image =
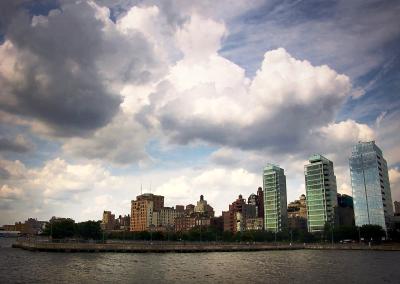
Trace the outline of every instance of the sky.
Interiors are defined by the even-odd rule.
[[[0,1],[0,225],[22,221],[30,217],[48,221],[52,216],[70,217],[78,221],[101,219],[103,210],[110,210],[117,215],[130,214],[130,201],[142,192],[165,195],[165,206],[195,204],[201,193],[219,216],[241,194],[246,198],[262,184],[262,169],[268,163],[277,164],[285,170],[289,203],[305,193],[304,168],[309,156],[318,152],[333,161],[339,193],[352,194],[348,161],[353,145],[359,141],[375,140],[387,160],[393,200],[400,200],[400,28],[399,19],[400,5],[399,1],[251,1],[239,0],[215,1],[153,0],[147,1],[109,0],[87,1],[18,1]]]

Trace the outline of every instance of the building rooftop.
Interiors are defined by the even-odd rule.
[[[264,167],[264,171],[275,170],[282,170],[279,166],[279,165],[272,164],[270,163],[266,163],[268,164]]]
[[[314,154],[309,157],[309,162],[322,161],[329,161],[329,159],[328,159],[322,155],[320,154]]]

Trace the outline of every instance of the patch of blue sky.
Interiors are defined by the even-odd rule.
[[[253,77],[256,71],[260,66],[265,52],[276,48],[283,47],[295,56],[299,56],[300,58],[315,61],[314,58],[303,58],[306,54],[301,51],[301,42],[283,42],[272,38],[289,28],[304,22],[315,21],[325,21],[332,16],[332,8],[336,5],[335,1],[278,1],[274,2],[267,2],[263,5],[247,12],[237,17],[228,23],[229,35],[224,39],[220,54],[223,56],[243,67],[246,71],[247,76]],[[273,32],[271,34],[271,27]]]
[[[158,140],[153,140],[147,144],[146,150],[151,157],[155,157],[154,164],[154,169],[178,168],[182,168],[189,167],[194,168],[197,166],[202,166],[208,163],[208,158],[212,153],[218,149],[218,147],[205,144],[191,145],[171,145],[165,146],[161,144]]]
[[[151,140],[146,146],[146,150],[151,160],[145,161],[142,165],[139,163],[134,163],[127,165],[120,166],[110,165],[105,166],[107,170],[109,170],[112,175],[130,175],[139,176],[145,172],[147,174],[152,172],[167,171],[178,169],[202,167],[208,164],[210,155],[218,148],[214,146],[204,145],[170,145],[166,146],[161,144],[159,140]]]
[[[338,120],[343,120],[347,118],[351,118],[364,123],[370,124],[374,123],[376,119],[381,113],[395,111],[400,108],[400,56],[397,56],[390,64],[389,68],[380,67],[376,68],[357,80],[358,85],[366,89],[366,93],[361,97],[357,99],[349,99],[345,105],[340,111],[338,115]]]

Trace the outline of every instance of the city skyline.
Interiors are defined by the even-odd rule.
[[[349,158],[349,164],[352,180],[352,191],[353,195],[341,194],[337,192],[334,164],[328,159],[320,154],[314,154],[309,157],[309,164],[304,165],[304,175],[306,183],[306,194],[301,194],[300,199],[305,198],[305,219],[308,231],[312,233],[324,231],[325,225],[340,226],[346,224],[350,226],[379,225],[386,231],[393,225],[396,211],[392,208],[398,206],[398,201],[392,201],[386,163],[381,150],[373,141],[354,144],[352,154]],[[288,221],[289,206],[299,207],[298,199],[287,201],[286,178],[283,168],[268,162],[263,169],[262,178],[263,187],[258,187],[256,193],[251,193],[247,200],[240,193],[238,199],[229,206],[229,211],[222,211],[220,215],[214,216],[214,210],[204,199],[202,193],[196,206],[191,203],[185,204],[175,204],[171,206],[164,206],[164,196],[143,191],[141,186],[140,195],[136,196],[136,200],[131,200],[130,214],[120,213],[119,219],[129,217],[130,231],[146,231],[152,228],[159,228],[163,230],[177,227],[184,231],[195,226],[203,225],[203,218],[208,218],[208,223],[212,219],[221,219],[224,230],[230,230],[238,224],[238,231],[255,230],[263,230],[273,232],[278,232],[290,228],[301,228],[302,226],[297,219],[300,211],[291,216],[292,220]],[[102,218],[103,230],[113,230],[116,215],[104,208]],[[193,219],[190,227],[176,223],[178,218],[187,224],[187,218]],[[374,180],[379,178],[385,180],[375,186]],[[344,208],[351,207],[351,212],[339,212]],[[16,225],[21,224],[20,220],[14,220]],[[29,217],[27,222],[38,219]],[[351,206],[348,200],[344,201],[347,197],[351,198]],[[362,177],[355,175],[356,171],[358,175],[362,172]],[[70,216],[62,216],[61,218],[70,218]],[[260,204],[263,210],[257,209]],[[51,220],[60,217],[52,216]],[[14,225],[4,224],[5,227]],[[360,179],[365,180],[362,184]]]
[[[304,167],[310,154],[321,153],[334,164],[338,193],[352,194],[348,159],[356,142],[376,140],[386,159],[393,201],[400,200],[400,101],[398,97],[400,68],[400,30],[397,24],[399,4],[391,1],[376,3],[339,1],[323,4],[264,1],[206,2],[100,1],[45,1],[41,2],[1,1],[0,9],[0,225],[35,217],[46,221],[52,216],[67,216],[79,221],[100,218],[104,209],[119,215],[129,214],[132,200],[141,193],[141,184],[146,191],[166,197],[165,205],[188,204],[203,193],[218,215],[241,194],[247,197],[262,185],[262,170],[269,161],[285,169],[288,204],[305,192]]]

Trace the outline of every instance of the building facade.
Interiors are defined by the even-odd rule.
[[[229,205],[229,211],[223,211],[222,214],[224,225],[224,231],[229,231],[235,233],[246,230],[246,220],[250,218],[255,218],[257,214],[256,211],[256,206],[251,204],[247,204],[245,199],[240,194],[237,199],[233,203]]]
[[[264,197],[262,187],[258,187],[257,194],[251,194],[248,199],[248,204],[250,204],[256,206],[257,219],[258,218],[264,218]]]
[[[399,201],[395,201],[394,204],[394,213],[397,217],[398,216],[400,215],[400,203]]]
[[[275,165],[269,164],[264,168],[263,175],[264,199],[264,226],[265,230],[274,232],[278,232],[287,227],[287,203],[286,182],[286,178],[283,169]]]
[[[353,203],[353,199],[351,196],[344,194],[337,194],[337,205],[335,208],[335,226],[354,226],[355,224],[354,211]]]
[[[264,219],[262,218],[248,218],[246,221],[246,230],[249,231],[259,231],[263,230],[264,223]]]
[[[114,230],[116,226],[115,214],[112,214],[111,211],[103,211],[103,215],[102,219],[101,226],[102,229],[107,231],[112,230]]]
[[[326,223],[333,225],[334,223],[334,208],[337,204],[337,191],[336,178],[334,171],[333,162],[319,154],[315,154],[309,158],[309,164],[305,165],[306,202],[307,206],[307,223],[308,231],[311,232],[323,231]]]
[[[197,205],[194,208],[194,213],[195,213],[199,215],[211,217],[214,217],[214,211],[212,207],[208,204],[203,195],[201,195],[199,201],[197,201]]]
[[[390,225],[393,214],[393,208],[391,196],[391,192],[388,174],[387,163],[383,157],[381,149],[375,144],[375,140],[368,142],[360,142],[354,146],[349,160],[353,199],[354,203],[355,222],[356,226],[361,226],[367,224],[379,225],[386,231]]]
[[[303,193],[299,199],[289,203],[288,206],[288,228],[292,230],[298,229],[303,230],[307,230],[307,214],[306,197]]]
[[[131,214],[130,231],[146,231],[154,227],[153,215],[154,211],[159,212],[164,206],[164,197],[162,196],[161,196],[148,193],[137,196],[136,200],[132,200],[131,205]]]
[[[172,207],[164,207],[159,210],[160,211],[155,211],[153,212],[152,225],[155,227],[165,227],[166,230],[172,230],[175,225],[175,219],[178,217],[183,215],[184,213],[176,210]]]
[[[175,231],[178,232],[188,231],[196,226],[196,217],[192,216],[180,216],[175,219]]]

